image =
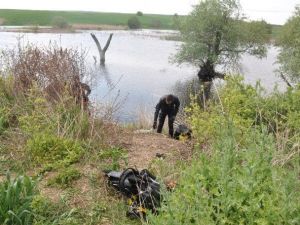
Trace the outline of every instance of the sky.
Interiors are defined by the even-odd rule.
[[[198,3],[201,0],[0,0],[0,9],[27,9],[50,10],[72,10],[89,11],[134,13],[141,10],[143,13],[162,14],[170,14],[172,15],[176,13],[182,15],[188,14],[192,10],[192,6]],[[263,19],[272,24],[284,24],[292,14],[297,4],[300,6],[300,0],[240,0],[241,5],[244,13],[250,20],[258,20]]]

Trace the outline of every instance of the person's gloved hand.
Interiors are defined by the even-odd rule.
[[[153,129],[156,129],[157,125],[157,122],[155,120],[153,124]]]

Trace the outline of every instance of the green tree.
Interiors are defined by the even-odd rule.
[[[135,14],[138,16],[143,16],[143,12],[139,11]]]
[[[128,22],[128,27],[131,29],[137,29],[141,28],[141,24],[139,20],[136,16],[133,16],[129,18],[127,24]]]
[[[225,75],[215,71],[215,66],[219,64],[227,66],[236,64],[243,53],[247,53],[261,57],[266,56],[266,48],[265,44],[269,39],[269,32],[266,21],[245,22],[240,12],[241,10],[238,0],[204,0],[194,7],[193,11],[182,21],[180,29],[183,42],[173,61],[179,64],[185,63],[189,63],[199,67],[199,71],[198,75],[201,82],[210,81],[215,78],[221,78]]]
[[[300,78],[300,7],[296,7],[294,15],[285,23],[280,32],[279,39],[276,43],[281,47],[278,56],[278,62],[280,65],[279,71],[282,75],[287,77],[293,82],[299,82]]]

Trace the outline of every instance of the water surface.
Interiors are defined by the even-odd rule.
[[[118,96],[117,101],[121,102],[122,108],[118,114],[119,120],[126,121],[134,120],[136,111],[140,108],[146,108],[147,113],[153,113],[154,107],[159,98],[163,95],[171,92],[173,85],[178,81],[182,81],[195,77],[197,73],[197,68],[186,65],[179,67],[170,62],[170,56],[176,53],[180,42],[163,40],[161,36],[174,33],[170,31],[139,30],[141,31],[112,31],[114,35],[106,55],[106,67],[101,69],[93,67],[94,63],[93,56],[98,56],[98,52],[89,32],[83,31],[80,33],[56,34],[46,33],[20,33],[0,32],[0,48],[16,48],[19,40],[22,45],[32,43],[41,46],[46,46],[50,43],[55,43],[60,46],[68,48],[75,48],[86,52],[87,65],[93,69],[95,78],[92,84],[92,94],[91,99],[96,103],[111,102]],[[277,51],[274,47],[270,47],[266,58],[262,59],[258,59],[252,56],[244,55],[241,61],[241,73],[244,74],[246,81],[254,85],[259,78],[263,86],[270,90],[278,83],[280,87],[284,87],[284,83],[274,74]],[[92,31],[98,38],[103,47],[109,35],[110,31]]]

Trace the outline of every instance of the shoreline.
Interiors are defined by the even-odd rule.
[[[14,32],[19,33],[17,32],[28,33],[80,33],[80,30],[100,30],[98,31],[105,30],[128,30],[130,29],[126,26],[116,25],[110,25],[102,24],[104,25],[86,24],[74,24],[69,27],[65,28],[58,28],[47,26],[37,26],[33,25],[29,26],[0,26],[0,32]]]

